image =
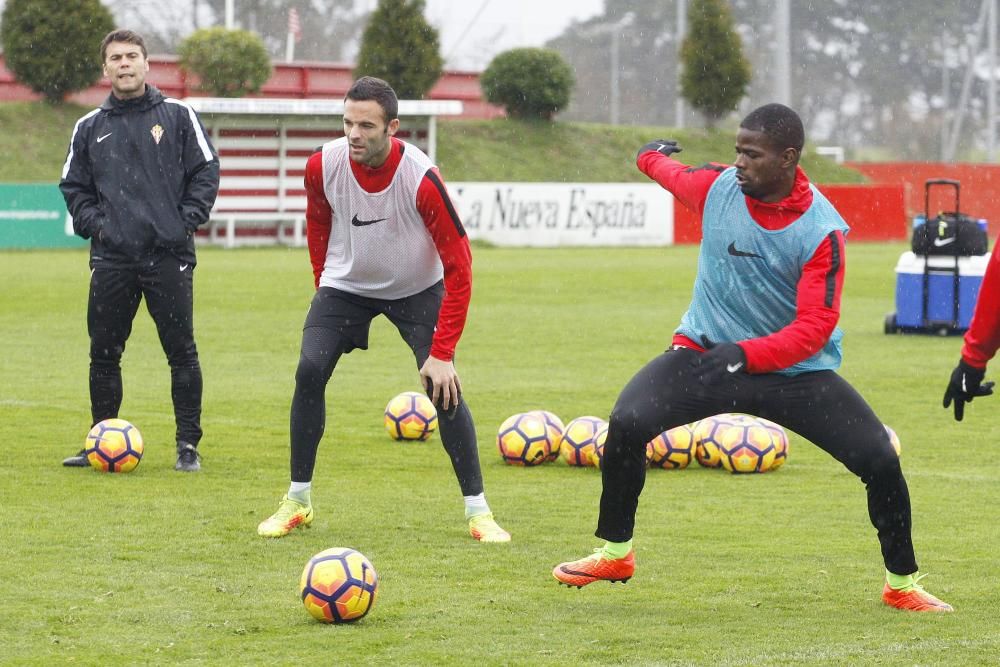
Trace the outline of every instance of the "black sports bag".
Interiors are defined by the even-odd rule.
[[[941,255],[964,256],[986,254],[988,247],[988,240],[986,231],[980,228],[977,221],[967,216],[957,213],[943,213],[913,230],[912,251],[918,255]]]

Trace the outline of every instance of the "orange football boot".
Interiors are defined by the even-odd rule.
[[[882,594],[882,600],[888,605],[903,610],[922,612],[950,612],[954,611],[952,606],[924,590],[918,583],[921,576],[916,576],[913,584],[900,589],[894,589],[886,582]]]
[[[626,583],[633,575],[635,567],[634,551],[630,550],[625,557],[618,559],[610,559],[605,556],[603,549],[596,549],[594,554],[579,560],[560,564],[553,569],[553,576],[562,584],[579,588],[599,580],[603,580]]]

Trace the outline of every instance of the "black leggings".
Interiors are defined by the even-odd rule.
[[[779,423],[823,449],[861,479],[866,486],[870,519],[877,532],[886,569],[899,575],[918,571],[911,538],[911,510],[907,486],[896,454],[881,422],[864,400],[846,381],[832,371],[808,372],[796,376],[736,374],[711,387],[704,387],[695,376],[691,364],[699,353],[689,349],[670,350],[652,360],[631,379],[620,394],[610,418],[603,465],[603,482],[597,536],[616,543],[632,539],[637,502],[645,481],[645,444],[662,431],[720,413],[737,412],[756,415]]]
[[[290,417],[290,466],[292,482],[308,482],[312,479],[318,447],[325,430],[326,405],[325,388],[340,357],[356,348],[367,349],[368,324],[377,314],[385,314],[396,327],[413,352],[418,370],[428,357],[442,292],[439,285],[406,299],[387,301],[362,298],[325,287],[319,290],[313,300],[304,330]],[[477,495],[483,492],[483,480],[479,460],[476,433],[471,413],[462,396],[457,404],[446,411],[437,406],[442,444],[450,458],[463,496]]]
[[[194,267],[167,253],[134,268],[96,268],[91,275],[87,317],[91,359],[89,377],[92,418],[94,423],[117,416],[123,399],[121,360],[140,302],[144,297],[149,312],[154,322],[171,371],[171,394],[175,416],[177,440],[198,446],[201,439],[202,374],[193,334],[193,275]]]

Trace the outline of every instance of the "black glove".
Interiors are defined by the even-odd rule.
[[[703,385],[712,385],[731,375],[745,371],[746,363],[746,355],[740,346],[734,343],[724,343],[716,345],[704,340],[706,351],[697,357],[693,362],[697,376]]]
[[[957,421],[963,421],[965,403],[970,402],[976,397],[991,395],[993,391],[994,381],[982,383],[985,373],[985,369],[978,369],[960,360],[959,364],[953,371],[943,399],[943,407],[947,409],[954,399],[954,416]]]
[[[636,158],[637,160],[643,154],[650,151],[658,152],[664,155],[669,156],[674,153],[678,153],[682,151],[675,140],[659,139],[648,143],[639,149]]]

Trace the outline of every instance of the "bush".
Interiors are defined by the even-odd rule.
[[[424,0],[379,0],[378,6],[371,16],[363,33],[357,66],[354,72],[356,78],[367,75],[383,79],[391,85],[400,99],[421,99],[427,94],[441,76],[443,69],[443,60],[440,51],[438,31],[426,21],[423,15]]]
[[[199,89],[221,97],[240,97],[248,93],[258,92],[271,75],[271,60],[266,48],[259,36],[252,32],[215,27],[197,30],[182,42],[178,50],[181,69],[196,75],[200,81]]]
[[[2,15],[0,34],[7,67],[20,83],[41,94],[51,103],[60,103],[70,93],[87,88],[96,82],[103,75],[99,54],[101,39],[115,28],[114,20],[109,10],[98,0],[8,0]]]
[[[541,48],[518,48],[501,53],[494,58],[480,78],[480,85],[488,102],[505,107],[508,115],[517,118],[540,118],[549,120],[569,103],[570,95],[575,83],[572,69],[555,50]]]

